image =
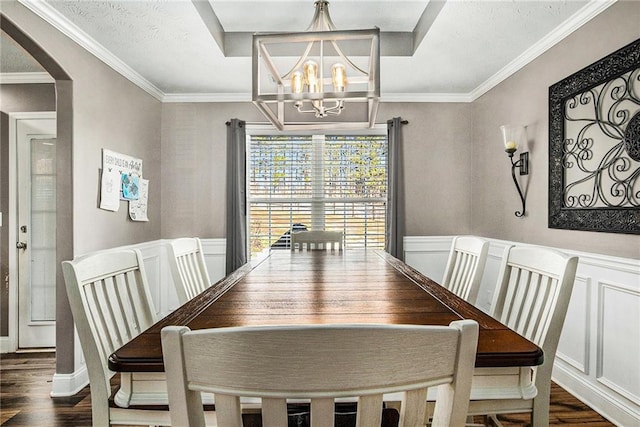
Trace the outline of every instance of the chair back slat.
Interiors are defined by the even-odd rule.
[[[418,389],[410,390],[405,392],[404,399],[402,403],[399,426],[420,426],[424,424],[426,408],[425,401],[426,403],[428,388],[420,388]],[[448,423],[443,423],[442,413],[434,414],[432,425],[438,425],[445,426],[450,424]],[[437,420],[436,416],[442,417]],[[446,417],[443,419],[450,419],[450,417]]]
[[[271,427],[284,426],[288,425],[287,401],[283,398],[262,398],[262,425],[265,427]]]
[[[241,412],[241,405],[239,396],[220,394],[216,394],[215,397],[216,412],[218,425],[228,427],[243,427]],[[189,427],[196,426],[201,427],[205,427],[204,419],[200,416],[201,409],[198,413],[197,409],[196,411],[189,411]],[[177,424],[173,421],[174,415],[172,412],[172,424],[177,425],[182,425],[187,426],[187,424]],[[170,410],[173,411],[173,409],[170,402]]]
[[[436,400],[436,426],[463,426],[466,418],[477,343],[478,325],[475,321],[465,320],[452,323],[449,327],[412,325],[304,325],[220,328],[191,331],[186,327],[170,326],[162,330],[162,341],[172,421],[175,425],[192,426],[203,422],[200,392],[212,392],[215,396],[217,414],[220,425],[226,425],[220,420],[236,420],[240,413],[239,396],[262,398],[264,427],[286,425],[286,399],[309,399],[311,403],[311,426],[333,426],[335,398],[359,398],[357,418],[361,427],[380,425],[383,393],[405,392],[406,399],[402,403],[402,419],[407,420],[400,427],[412,427],[424,423],[425,405],[428,387],[446,385]],[[199,412],[197,420],[191,418],[193,410]]]
[[[526,306],[523,310],[528,314],[527,318],[520,322],[516,329],[521,335],[533,338],[537,335],[537,331],[541,330],[544,323],[542,321],[544,312],[549,312],[553,299],[550,294],[554,289],[552,282],[546,278],[537,274],[533,274],[532,284],[528,299],[526,302]]]
[[[505,250],[500,276],[492,305],[492,314],[503,323],[542,347],[546,352],[552,348],[554,353],[565,316],[577,266],[577,257],[570,257],[551,249],[532,246],[522,247],[509,246]],[[554,330],[553,337],[548,341],[549,331]]]
[[[106,351],[115,350],[130,339],[129,326],[130,318],[127,312],[123,309],[126,304],[119,304],[119,300],[122,295],[117,293],[117,287],[119,283],[125,286],[122,275],[111,278],[106,278],[100,281],[96,288],[99,303],[96,308],[99,312],[104,323],[106,338],[108,344],[105,349]],[[138,321],[134,317],[133,321]],[[124,301],[129,300],[125,297]],[[109,356],[108,352],[105,357]]]
[[[377,393],[360,397],[357,404],[356,427],[373,426],[380,426],[382,421],[383,396],[381,393]]]
[[[169,265],[178,298],[181,304],[185,303],[212,285],[207,269],[200,239],[196,238],[179,238],[170,241],[167,245]]]
[[[311,403],[310,424],[314,426],[323,427],[334,427],[334,400],[331,398],[312,398]]]
[[[291,233],[290,239],[292,252],[296,250],[302,251],[320,250],[343,251],[343,235],[341,232],[331,231],[299,231]]]
[[[191,298],[198,294],[209,286],[204,280],[202,275],[199,270],[197,257],[199,252],[194,253],[186,253],[177,257],[178,264],[181,276],[188,294]]]
[[[471,236],[457,236],[453,240],[443,280],[442,285],[458,296],[471,303],[475,303],[485,266],[488,253],[489,242],[483,239]]]

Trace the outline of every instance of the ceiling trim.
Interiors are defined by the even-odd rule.
[[[208,102],[252,102],[251,92],[246,93],[193,93],[171,94],[164,94],[164,95],[161,101],[164,103],[201,102],[199,103]]]
[[[0,73],[0,84],[34,84],[51,83],[55,83],[55,81],[49,73],[45,72],[15,72],[13,73]]]
[[[428,3],[420,17],[412,33],[413,39],[412,54],[414,54],[438,16],[445,4],[447,0],[430,0]]]
[[[107,65],[158,100],[162,102],[172,103],[185,102],[250,102],[251,98],[250,93],[229,93],[225,94],[211,93],[177,94],[166,94],[118,58],[52,7],[45,2],[36,0],[17,0],[23,5],[67,36]],[[618,0],[592,0],[579,11],[537,43],[485,81],[469,93],[417,93],[413,94],[397,93],[381,94],[381,102],[472,102],[515,73],[610,6]]]
[[[467,103],[473,101],[470,94],[460,93],[409,93],[382,93],[381,95],[380,102],[420,102],[443,103],[453,102],[456,103]]]
[[[472,102],[473,100],[470,94],[448,93],[390,93],[386,94],[382,93],[380,102],[426,102],[443,103],[447,102],[464,103]],[[162,103],[187,103],[192,102],[196,103],[219,102],[251,102],[251,93],[229,93],[225,94],[215,93],[201,93],[197,94],[183,93],[181,94],[165,94],[162,99]]]
[[[534,45],[532,46],[468,94],[472,102],[524,67],[575,31],[596,16],[618,1],[616,0],[596,0],[589,3]]]
[[[34,0],[17,0],[23,5],[50,24],[54,27],[107,65],[158,100],[162,100],[164,93],[154,85],[118,58],[103,46],[79,28],[46,2]]]
[[[380,32],[380,56],[413,56],[439,14],[447,0],[431,0],[427,4],[412,32]],[[214,10],[210,0],[192,0],[193,4],[224,57],[252,57],[252,41],[254,33],[250,32],[226,32],[220,22]],[[368,55],[367,51],[346,53],[348,55]],[[292,51],[284,54],[298,56]],[[349,50],[348,45],[345,51]]]

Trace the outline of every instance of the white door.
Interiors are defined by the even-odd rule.
[[[56,119],[23,119],[16,122],[17,185],[17,215],[16,246],[18,265],[18,349],[30,348],[55,347],[56,245]]]

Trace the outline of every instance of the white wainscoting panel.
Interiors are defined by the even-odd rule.
[[[145,271],[158,319],[162,318],[179,306],[177,297],[167,260],[166,240],[158,240],[121,247],[124,248],[137,249],[141,251],[143,258]],[[55,374],[52,383],[52,397],[72,396],[88,384],[86,368],[79,342],[76,333],[75,348],[75,367],[73,373],[63,375]],[[225,276],[226,263],[225,258],[226,244],[225,239],[201,239],[206,262],[210,278],[215,283]]]
[[[226,276],[226,239],[202,239],[201,241],[209,275],[212,282],[215,283]]]
[[[639,332],[640,318],[640,292],[624,285],[607,282],[598,282],[599,293],[598,316],[599,321],[597,347],[598,362],[596,375],[598,382],[633,401],[640,401],[640,375],[638,371],[640,364],[640,336]]]
[[[614,423],[620,426],[640,426],[640,260],[616,257],[556,248],[561,251],[580,258],[573,292],[555,360],[553,379],[559,384]],[[437,282],[441,280],[453,236],[413,236],[404,238],[405,260],[410,265]],[[504,249],[509,245],[525,245],[525,243],[488,239],[490,243],[489,254],[476,305],[484,311],[489,311]]]
[[[562,331],[560,341],[556,355],[556,358],[566,363],[574,368],[582,374],[589,375],[589,356],[591,321],[592,313],[591,306],[591,287],[590,279],[586,277],[577,276],[575,281],[571,299],[568,307],[566,321]]]
[[[133,246],[133,248],[140,250],[143,256],[144,267],[151,296],[154,304],[156,315],[158,319],[163,317],[164,309],[163,305],[164,301],[164,285],[163,281],[166,274],[166,251],[163,245],[157,241],[147,243]]]
[[[444,274],[453,236],[435,236],[426,238],[406,236],[403,241],[405,258],[405,262],[426,276],[439,283],[444,276]]]

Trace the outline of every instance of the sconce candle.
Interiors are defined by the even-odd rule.
[[[502,125],[500,127],[502,134],[504,146],[512,165],[512,176],[513,180],[522,202],[522,211],[516,211],[515,214],[518,218],[524,216],[525,212],[525,197],[518,183],[515,173],[515,169],[519,167],[520,175],[528,175],[529,171],[528,162],[528,152],[521,153],[518,161],[514,162],[513,157],[518,148],[521,143],[526,141],[526,132],[524,126]]]

